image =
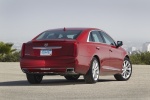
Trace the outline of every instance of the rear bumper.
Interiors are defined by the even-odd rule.
[[[60,69],[56,68],[51,68],[53,69],[49,68],[22,68],[22,70],[24,73],[31,74],[36,74],[49,75],[75,75],[80,73],[75,73],[74,68],[58,68]]]
[[[44,60],[40,58],[32,59],[34,58],[21,58],[20,62],[20,66],[23,72],[25,73],[36,74],[34,73],[39,74],[77,74],[76,70],[75,70],[78,65],[78,60],[77,62],[76,58],[72,57],[65,57],[61,58],[61,57],[54,58],[55,57],[47,59]]]

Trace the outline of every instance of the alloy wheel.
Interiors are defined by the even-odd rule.
[[[93,78],[96,82],[98,80],[99,76],[99,65],[97,60],[93,60],[92,69]]]
[[[132,72],[132,68],[131,70],[132,66],[131,64],[128,60],[124,60],[123,65],[122,74],[121,74],[124,79],[128,79],[130,76]]]

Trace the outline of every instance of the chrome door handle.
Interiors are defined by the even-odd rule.
[[[97,50],[101,49],[99,48],[101,47],[96,47]]]
[[[110,52],[114,52],[110,49],[109,50]]]

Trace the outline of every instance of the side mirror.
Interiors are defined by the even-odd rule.
[[[117,47],[116,45],[117,48],[123,45],[123,42],[121,41],[117,41]]]

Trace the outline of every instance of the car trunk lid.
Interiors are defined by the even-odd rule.
[[[33,41],[26,43],[24,49],[25,49],[24,52],[24,56],[30,56],[43,57],[48,56],[46,57],[51,57],[66,56],[75,56],[77,52],[77,47],[76,40],[62,39],[63,40],[58,39],[60,40],[53,40]]]

